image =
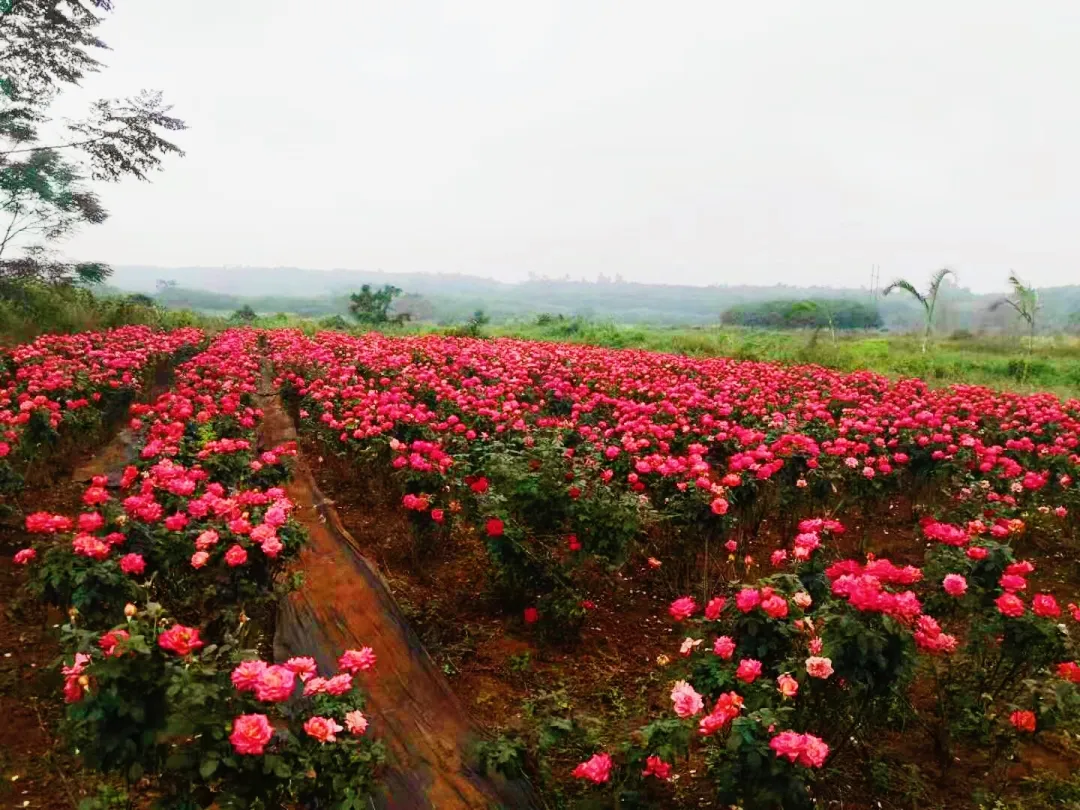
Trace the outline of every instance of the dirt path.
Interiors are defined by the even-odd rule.
[[[281,659],[296,655],[312,655],[324,669],[334,669],[341,650],[371,645],[379,656],[375,674],[366,684],[373,727],[391,751],[385,794],[378,803],[384,808],[526,808],[536,806],[526,785],[483,776],[469,766],[468,750],[479,733],[413,632],[380,576],[361,554],[330,503],[319,490],[304,459],[300,458],[287,494],[298,505],[296,516],[310,534],[310,543],[299,559],[298,567],[304,571],[304,586],[280,606],[275,641],[275,657]],[[269,445],[295,438],[293,423],[266,378],[260,396],[264,414],[261,437]]]

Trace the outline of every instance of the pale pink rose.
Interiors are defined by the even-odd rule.
[[[702,644],[702,639],[694,639],[687,637],[682,643],[680,647],[680,653],[684,656],[688,656],[698,647]]]
[[[684,719],[695,715],[702,711],[704,704],[701,695],[695,691],[688,682],[682,680],[675,682],[670,696],[673,703],[673,709],[677,716]]]
[[[808,674],[812,677],[823,679],[829,678],[833,673],[833,668],[831,663],[831,659],[817,656],[812,656],[807,658],[805,663]]]
[[[350,733],[356,736],[363,736],[369,725],[368,720],[360,710],[353,710],[345,714],[345,721],[346,727]]]

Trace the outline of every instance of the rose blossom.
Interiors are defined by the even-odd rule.
[[[234,668],[230,676],[232,684],[240,691],[254,691],[263,673],[268,666],[263,660],[244,660]]]
[[[806,659],[805,664],[807,672],[811,677],[822,679],[826,679],[830,677],[834,671],[831,663],[831,659],[818,656],[812,656]]]
[[[292,695],[294,690],[296,677],[292,670],[280,665],[272,665],[265,668],[260,674],[255,686],[255,695],[258,700],[272,702],[282,702],[289,699]]]
[[[126,574],[133,574],[138,575],[143,573],[145,569],[145,560],[140,554],[134,553],[130,553],[125,555],[120,559],[119,563],[121,571]]]
[[[995,604],[1002,615],[1013,618],[1019,618],[1025,613],[1025,606],[1022,600],[1018,597],[1011,593],[1004,593],[995,600]]]
[[[799,687],[798,682],[789,675],[785,673],[778,677],[777,681],[778,687],[777,691],[781,693],[784,698],[794,698],[797,694]]]
[[[967,589],[967,581],[962,575],[956,574],[949,574],[944,577],[942,583],[943,587],[947,594],[954,597],[958,597],[963,596]]]
[[[335,696],[340,696],[345,694],[352,689],[352,676],[347,673],[341,673],[326,680],[324,688],[326,693]]]
[[[311,737],[319,741],[320,743],[335,742],[336,738],[335,734],[345,729],[332,718],[314,716],[305,721],[303,727],[304,731]]]
[[[345,725],[349,732],[355,736],[363,736],[369,726],[369,722],[360,710],[353,710],[345,714]]]
[[[229,739],[238,754],[247,755],[260,755],[264,753],[265,745],[270,742],[273,735],[273,730],[266,716],[262,714],[252,714],[237,716],[233,722],[233,729]]]
[[[613,764],[610,756],[604,752],[594,755],[588,760],[577,765],[572,772],[573,777],[587,780],[600,785],[608,781]]]
[[[231,567],[235,567],[245,564],[248,558],[247,552],[243,547],[238,544],[234,544],[225,553],[224,558],[227,565]]]
[[[704,707],[703,699],[688,682],[682,680],[675,682],[670,696],[673,703],[673,710],[677,716],[684,719],[698,714]]]
[[[158,638],[158,645],[163,649],[172,651],[181,656],[185,656],[204,646],[204,642],[199,637],[199,629],[187,627],[177,624],[162,633]]]
[[[718,619],[726,603],[726,598],[718,596],[710,600],[706,606],[704,615],[707,620],[714,621]]]
[[[646,758],[646,767],[642,772],[643,777],[653,776],[663,781],[670,779],[672,769],[672,765],[663,761],[659,756],[652,755]]]
[[[306,681],[317,674],[317,666],[315,660],[310,657],[294,657],[287,660],[283,665],[295,673],[302,681]]]
[[[351,674],[355,674],[372,670],[376,662],[376,655],[371,647],[364,647],[359,650],[348,650],[344,652],[338,661],[339,668]]]
[[[742,659],[739,663],[735,675],[740,680],[749,684],[754,682],[761,674],[762,670],[762,666],[761,662],[755,659]]]
[[[1014,711],[1010,716],[1010,722],[1017,730],[1028,733],[1033,733],[1036,729],[1036,717],[1034,713],[1030,711],[1023,710],[1021,711]]]
[[[669,615],[676,621],[682,621],[694,614],[697,609],[697,605],[695,601],[692,597],[686,596],[677,599],[672,602],[668,609]]]

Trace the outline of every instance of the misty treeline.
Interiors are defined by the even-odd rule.
[[[726,325],[784,329],[807,328],[847,330],[882,328],[883,322],[879,309],[871,302],[842,299],[771,300],[733,306],[722,313],[720,321]]]
[[[376,289],[390,283],[404,291],[394,302],[394,312],[408,311],[410,322],[448,325],[465,323],[480,308],[497,324],[531,320],[541,313],[633,324],[685,326],[718,324],[724,313],[781,310],[796,302],[815,302],[818,306],[816,318],[826,319],[833,310],[853,324],[862,322],[875,329],[874,312],[880,314],[881,326],[892,331],[920,331],[925,317],[917,302],[905,296],[872,296],[867,290],[777,285],[721,285],[705,287],[682,285],[656,285],[608,281],[532,280],[516,284],[469,276],[432,273],[389,274],[371,271],[314,271],[295,268],[185,268],[116,267],[112,290],[149,294],[162,306],[227,315],[247,305],[261,314],[285,313],[317,318],[333,315],[350,316],[350,296],[367,283]],[[1004,293],[976,295],[951,281],[942,290],[934,315],[934,331],[940,335],[959,331],[1007,333],[1027,330],[1011,308],[994,307]],[[1039,333],[1080,331],[1080,285],[1040,289]],[[861,327],[833,323],[836,329]],[[1007,278],[1001,278],[1003,292],[1007,289]]]

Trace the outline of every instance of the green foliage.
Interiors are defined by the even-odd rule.
[[[921,293],[908,281],[904,279],[898,279],[894,281],[883,290],[882,295],[887,296],[895,290],[901,290],[907,293],[923,307],[924,313],[924,330],[922,342],[922,352],[926,352],[930,336],[933,328],[938,299],[943,282],[948,275],[955,275],[951,269],[943,268],[935,273],[931,279],[926,294]]]
[[[28,283],[0,284],[0,334],[17,341],[26,341],[46,332],[70,332],[92,331],[132,324],[141,324],[164,328],[176,328],[187,326],[213,327],[222,323],[188,311],[163,309],[146,296],[130,295],[101,295],[83,286]]]
[[[249,324],[253,322],[257,319],[258,315],[250,306],[244,304],[244,306],[236,310],[230,318],[231,321],[238,323],[245,323]]]
[[[363,708],[363,699],[356,687],[340,697],[321,695],[294,699],[290,704],[258,702],[235,689],[229,678],[234,665],[254,655],[243,649],[237,637],[226,634],[221,645],[209,645],[183,658],[158,646],[156,639],[169,623],[158,604],[151,603],[115,631],[127,634],[110,654],[104,654],[96,632],[68,625],[64,629],[65,645],[89,656],[83,675],[68,676],[79,679],[82,696],[68,706],[64,734],[90,767],[136,782],[145,774],[157,774],[162,808],[204,806],[212,799],[221,807],[319,806],[359,810],[373,787],[375,770],[384,758],[383,747],[366,736],[342,735],[334,745],[322,745],[302,731],[303,721],[312,715],[342,717],[349,711]],[[261,756],[239,754],[228,738],[235,717],[250,713],[267,714],[276,732]]]
[[[872,329],[880,328],[883,324],[880,314],[875,306],[860,301],[823,299],[797,300],[783,299],[734,306],[724,311],[720,319],[725,325],[782,329],[813,328],[834,328],[839,330]]]
[[[481,740],[475,747],[474,753],[482,773],[496,773],[508,778],[518,778],[524,774],[526,764],[527,748],[525,742],[519,737],[502,734],[492,740]]]
[[[359,323],[369,326],[380,326],[389,324],[400,325],[409,319],[408,313],[389,314],[389,310],[394,299],[402,293],[400,289],[391,285],[385,285],[376,291],[368,284],[364,284],[359,292],[350,295],[349,311]]]
[[[737,804],[746,810],[774,810],[779,807],[788,810],[803,810],[814,807],[814,803],[808,790],[808,783],[812,777],[808,769],[794,766],[776,756],[770,749],[768,727],[783,727],[781,717],[766,708],[738,718],[732,722],[731,732],[721,746],[718,738],[710,738],[706,756],[709,769],[716,783],[718,800],[725,804]]]
[[[463,325],[448,330],[448,334],[460,337],[466,337],[479,338],[484,336],[484,329],[490,322],[490,318],[483,309],[478,309],[469,317]]]

